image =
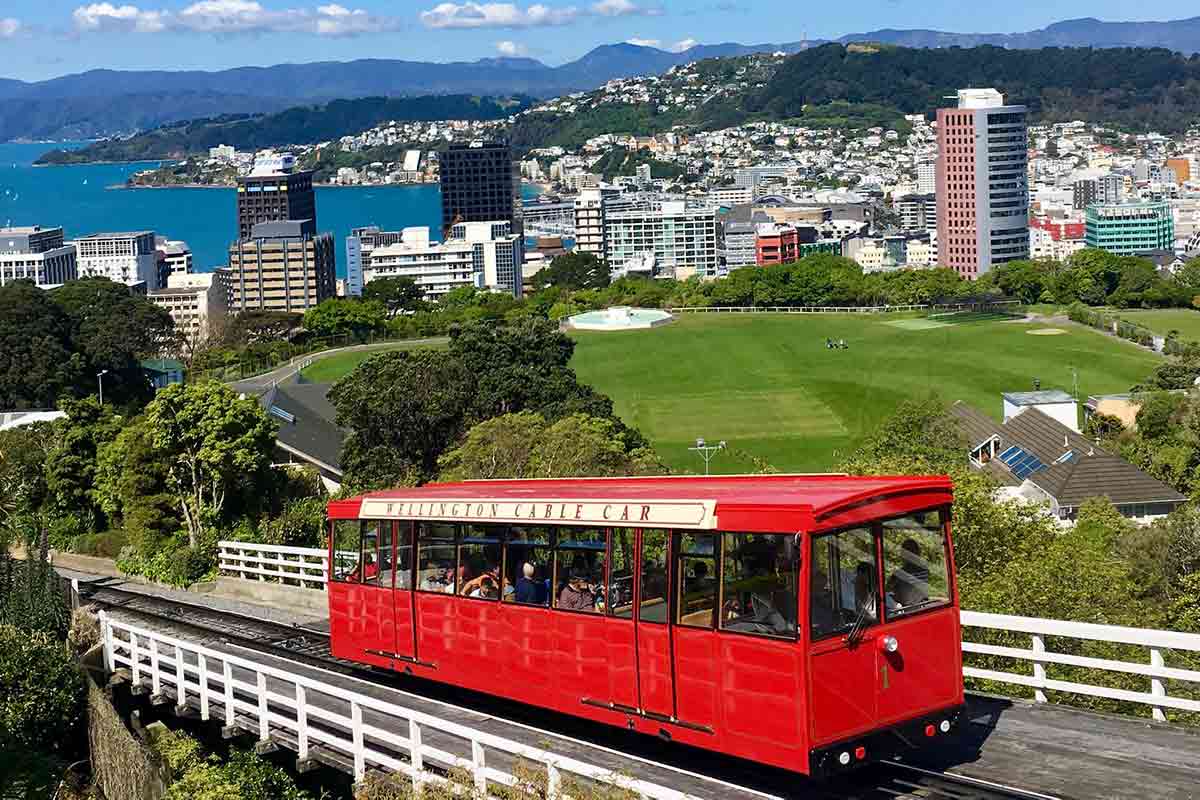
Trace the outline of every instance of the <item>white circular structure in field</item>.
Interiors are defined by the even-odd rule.
[[[581,330],[607,331],[647,329],[670,323],[675,319],[670,313],[657,309],[647,309],[624,306],[615,306],[603,310],[586,312],[572,316],[567,319],[567,326],[572,329]]]

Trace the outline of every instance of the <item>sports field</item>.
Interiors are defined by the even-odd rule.
[[[1002,392],[1029,390],[1036,377],[1044,388],[1072,389],[1072,366],[1078,370],[1079,396],[1126,391],[1155,367],[1159,357],[1126,342],[1071,324],[1055,335],[1029,335],[1049,326],[984,318],[937,318],[843,315],[685,315],[673,324],[651,330],[624,332],[575,332],[578,344],[572,365],[581,379],[614,398],[619,415],[649,436],[664,459],[676,469],[696,471],[703,463],[687,449],[697,437],[727,441],[731,451],[714,457],[713,471],[742,471],[753,465],[737,451],[763,458],[782,471],[826,470],[853,448],[857,440],[889,415],[901,399],[922,397],[936,391],[948,401],[963,400],[999,418]],[[847,349],[827,349],[825,339],[845,340]]]
[[[1178,330],[1183,339],[1200,340],[1200,310],[1180,309],[1144,310],[1121,310],[1113,312],[1123,318],[1141,325],[1164,336],[1172,330]]]

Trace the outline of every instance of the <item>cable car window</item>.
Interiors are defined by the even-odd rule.
[[[876,539],[871,529],[852,529],[813,538],[810,581],[810,623],[813,639],[851,632],[876,623],[879,619],[878,610],[879,584],[876,572]]]
[[[796,537],[790,535],[742,534],[728,533],[723,536],[722,598],[721,602],[720,627],[724,630],[768,636],[795,638],[797,631],[798,586]]]
[[[547,606],[551,592],[551,565],[552,561],[551,538],[552,530],[548,528],[513,526],[509,531],[505,551],[506,566],[504,571],[505,585],[503,600],[524,605]]]
[[[421,523],[418,528],[418,588],[422,591],[454,594],[455,590],[456,558],[456,540],[457,526],[445,523]]]
[[[333,524],[333,560],[332,577],[334,581],[356,583],[360,581],[358,566],[360,558],[361,526],[359,520],[335,520]]]
[[[395,588],[407,590],[412,588],[413,545],[413,524],[408,521],[400,521],[398,524],[396,540]]]
[[[945,533],[940,512],[934,510],[883,522],[883,554],[886,579],[886,612],[889,617],[896,617],[948,603],[950,599]]]
[[[501,529],[494,526],[475,526],[469,525],[462,528],[458,556],[458,595],[480,599],[498,599],[501,591]]]
[[[667,623],[669,619],[667,598],[668,582],[668,532],[660,530],[643,530],[642,537],[640,599],[638,617],[640,622]]]
[[[718,536],[714,534],[682,534],[679,538],[680,543],[677,574],[678,598],[675,623],[689,627],[712,628],[717,602],[716,551]]]
[[[363,525],[361,571],[363,583],[391,588],[392,584],[392,523],[388,521],[365,521]]]
[[[635,536],[634,531],[622,528],[613,530],[611,537],[610,566],[610,576],[606,602],[611,616],[629,619],[633,617],[634,593],[634,558]]]
[[[593,530],[564,528],[559,530],[557,543],[555,547],[555,572],[554,576],[555,598],[555,608],[590,613],[600,613],[603,609],[602,599],[607,535],[605,530]]]

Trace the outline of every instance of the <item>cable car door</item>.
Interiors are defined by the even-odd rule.
[[[638,608],[636,626],[639,702],[642,711],[671,718],[675,716],[674,669],[669,607],[670,568],[669,532],[660,530],[642,530],[639,535],[639,565]]]
[[[361,582],[357,588],[357,597],[350,606],[357,614],[359,625],[356,643],[362,650],[364,661],[380,666],[395,668],[393,661],[397,646],[396,617],[393,586],[395,577],[395,522],[368,520],[363,522],[361,558],[358,569]]]
[[[813,536],[809,564],[809,605],[812,738],[815,746],[847,738],[876,727],[877,711],[877,690],[876,671],[878,620],[878,551],[876,534],[870,526]]]

